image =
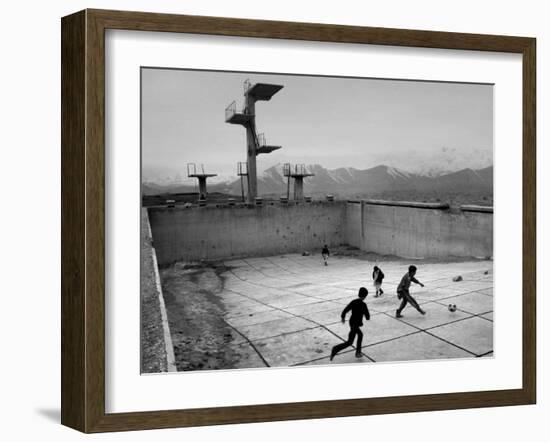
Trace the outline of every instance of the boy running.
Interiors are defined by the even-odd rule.
[[[322,256],[324,261],[324,265],[327,266],[328,264],[328,258],[330,254],[329,250],[327,245],[325,244],[322,250]]]
[[[396,311],[396,318],[402,317],[401,313],[405,306],[409,303],[419,312],[423,315],[427,314],[419,305],[415,299],[410,295],[409,289],[412,281],[413,282],[423,287],[425,286],[415,278],[415,276],[417,269],[415,265],[411,265],[408,272],[402,278],[397,289],[397,293],[398,297],[401,301],[401,305],[399,307]]]
[[[330,360],[331,362],[335,355],[342,350],[352,345],[357,334],[356,357],[361,357],[361,351],[363,334],[360,328],[363,324],[362,319],[365,315],[366,320],[370,320],[370,314],[367,306],[364,301],[368,294],[368,290],[364,287],[361,287],[358,293],[358,297],[350,302],[341,313],[341,319],[342,323],[345,323],[345,315],[351,310],[351,316],[349,322],[350,330],[348,340],[333,347],[331,351]]]
[[[374,286],[376,290],[375,296],[373,297],[378,297],[382,295],[384,293],[382,289],[381,288],[382,282],[385,276],[381,269],[377,266],[374,266],[373,271],[373,276],[372,274]]]

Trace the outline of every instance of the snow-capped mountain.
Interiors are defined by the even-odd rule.
[[[362,170],[349,167],[330,170],[319,164],[306,166],[307,170],[315,175],[305,178],[304,192],[309,195],[333,194],[342,197],[351,197],[361,195],[372,195],[395,192],[442,193],[492,193],[493,183],[493,166],[477,170],[467,168],[450,173],[432,176],[409,172],[399,168],[382,165],[368,169]],[[287,193],[288,178],[283,175],[283,164],[277,164],[258,174],[258,191],[260,195],[271,196],[283,195]],[[241,180],[233,178],[231,182],[221,183],[209,182],[209,191],[235,195],[241,195]],[[144,194],[152,194],[166,192],[195,192],[195,186],[184,185],[170,186],[160,186],[149,183],[144,183]],[[291,192],[293,184],[291,178],[290,184]],[[246,178],[244,184],[246,193]]]
[[[442,147],[437,150],[410,150],[405,154],[392,152],[384,153],[379,153],[372,159],[379,164],[386,164],[400,168],[415,174],[434,177],[466,169],[478,170],[483,168],[490,167],[493,163],[493,153],[491,149],[474,147],[470,148]]]

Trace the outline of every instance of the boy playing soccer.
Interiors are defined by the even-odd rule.
[[[351,310],[351,316],[349,322],[350,330],[348,340],[333,347],[331,351],[330,361],[332,361],[335,355],[342,350],[352,345],[356,335],[357,335],[356,357],[361,357],[361,350],[363,334],[360,328],[363,324],[362,319],[365,315],[366,320],[370,320],[370,314],[367,306],[364,301],[368,294],[368,290],[364,287],[361,287],[358,293],[358,297],[350,302],[341,313],[341,319],[342,323],[345,323],[345,315]]]
[[[378,297],[380,296],[384,293],[381,287],[382,283],[383,280],[385,276],[381,269],[377,266],[374,266],[373,271],[373,281],[376,291],[374,297]]]
[[[400,307],[396,311],[396,318],[402,317],[401,313],[404,308],[409,303],[423,315],[427,314],[419,305],[415,299],[410,295],[409,289],[412,281],[413,282],[423,287],[425,286],[415,278],[415,276],[417,269],[415,265],[411,265],[408,272],[404,275],[401,281],[398,286],[397,291],[398,299],[400,299],[401,303]]]
[[[324,265],[327,266],[328,264],[328,258],[330,254],[329,250],[327,245],[325,244],[322,250],[322,256],[324,261]]]

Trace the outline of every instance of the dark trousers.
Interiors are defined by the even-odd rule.
[[[361,351],[363,335],[359,325],[350,325],[350,330],[347,341],[337,345],[332,348],[332,354],[335,355],[345,348],[352,346],[356,336],[357,335],[356,353],[360,353]]]
[[[422,312],[422,310],[417,302],[410,294],[408,290],[405,290],[400,292],[401,296],[402,296],[401,300],[401,304],[397,311],[399,315],[408,303],[410,303],[414,308],[420,312]]]

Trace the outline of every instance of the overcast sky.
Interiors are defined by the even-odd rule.
[[[233,99],[242,105],[244,80],[279,84],[285,86],[269,101],[256,103],[257,131],[265,133],[268,143],[283,146],[281,150],[258,157],[258,171],[277,163],[295,163],[318,164],[328,168],[351,167],[362,169],[384,164],[415,172],[443,169],[456,170],[466,167],[481,168],[493,163],[493,87],[489,85],[342,78],[156,69],[142,69],[142,145],[143,177],[145,181],[160,181],[173,178],[178,172],[184,172],[187,163],[203,164],[207,172],[224,176],[236,174],[236,162],[246,160],[246,139],[244,127],[224,123],[224,109]]]

